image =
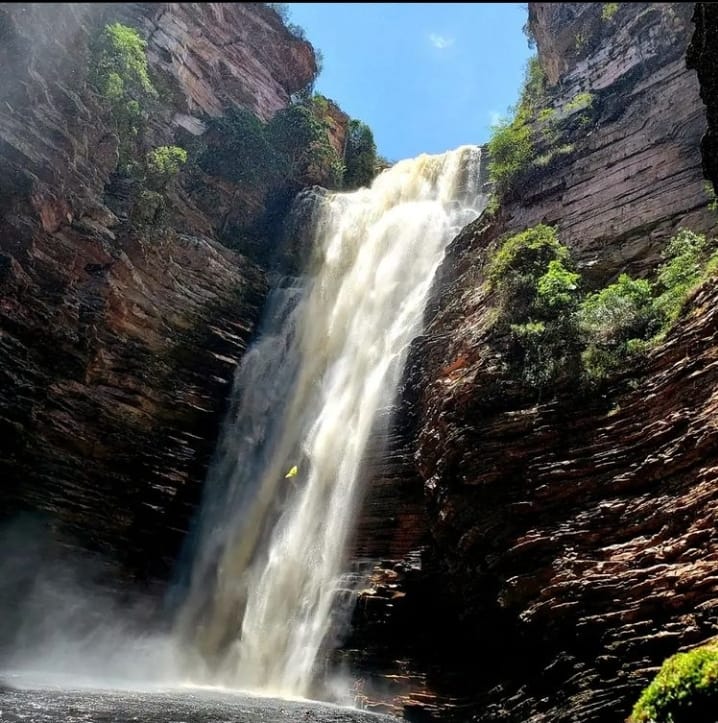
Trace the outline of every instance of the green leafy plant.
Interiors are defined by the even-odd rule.
[[[619,8],[619,3],[614,2],[610,3],[603,3],[601,17],[603,21],[608,22],[612,21]]]
[[[496,193],[501,197],[512,189],[521,173],[530,167],[534,156],[534,145],[529,124],[530,119],[539,112],[539,107],[544,95],[545,85],[545,77],[537,58],[533,57],[527,65],[521,97],[513,118],[501,120],[493,126],[492,133],[488,143],[489,159],[489,175],[495,186]]]
[[[378,163],[376,147],[371,129],[361,121],[352,118],[348,126],[344,157],[344,161],[346,168],[343,179],[344,188],[351,189],[370,185],[377,172]]]
[[[528,167],[533,157],[534,149],[529,126],[524,122],[516,119],[510,120],[502,119],[493,128],[491,137],[488,143],[489,159],[489,174],[498,194],[503,196],[512,186],[514,181],[520,172]]]
[[[567,269],[562,258],[554,258],[549,262],[546,273],[537,280],[537,306],[547,314],[574,308],[576,301],[576,291],[579,287],[580,275]]]
[[[629,723],[714,723],[718,706],[718,645],[713,644],[684,653],[679,653],[667,659],[654,679],[644,690],[634,707],[629,719]]]
[[[199,155],[199,164],[202,169],[211,174],[225,178],[237,184],[270,185],[281,177],[282,163],[277,151],[269,141],[264,124],[250,112],[238,107],[232,107],[225,116],[211,120],[208,127],[222,139],[222,148],[210,146]]]
[[[496,289],[514,288],[523,279],[536,280],[548,270],[549,263],[553,260],[567,261],[569,254],[568,249],[559,242],[554,228],[541,224],[508,238],[492,256],[487,267],[487,278],[491,286]]]
[[[663,254],[664,262],[658,269],[657,284],[661,292],[655,301],[655,308],[667,329],[678,317],[689,294],[700,282],[708,249],[705,237],[687,230],[681,230],[669,242]]]
[[[648,340],[659,329],[659,323],[653,304],[651,285],[647,280],[631,278],[628,274],[621,274],[617,281],[597,292],[588,295],[581,304],[578,315],[579,325],[586,347],[582,355],[584,370],[590,380],[605,379],[620,368],[632,354],[636,353],[640,347],[636,342]]]
[[[588,40],[587,36],[580,30],[575,37],[575,52],[579,53],[586,47]]]
[[[554,108],[544,108],[539,111],[537,115],[537,119],[541,122],[550,122],[556,117],[556,112]]]
[[[177,146],[161,146],[153,149],[147,153],[145,163],[147,171],[148,179],[151,185],[157,188],[165,188],[172,179],[178,175],[182,167],[187,161],[188,155],[186,150]]]
[[[146,189],[142,189],[138,194],[131,212],[131,220],[133,225],[137,228],[141,228],[147,230],[162,230],[167,220],[167,206],[165,197],[162,193],[155,191]]]
[[[146,42],[135,29],[116,22],[105,26],[101,34],[92,44],[92,60],[88,79],[100,95],[110,106],[111,114],[119,139],[120,168],[127,169],[131,163],[136,142],[143,128],[145,115],[142,103],[157,97],[157,92],[150,78],[146,53]]]
[[[564,111],[571,113],[591,106],[595,97],[590,92],[581,92],[577,94],[567,103],[563,107]]]
[[[490,255],[486,267],[486,280],[497,301],[496,326],[508,334],[510,342],[507,352],[509,366],[520,380],[541,389],[582,369],[586,379],[592,384],[612,377],[638,355],[643,354],[658,342],[683,311],[687,297],[707,278],[718,273],[718,252],[711,253],[711,244],[701,235],[685,230],[679,231],[667,245],[654,284],[646,279],[636,279],[624,273],[606,287],[580,298],[581,277],[571,266],[569,250],[560,242],[553,227],[539,225],[509,238]]]
[[[577,335],[575,317],[579,296],[579,274],[569,269],[570,257],[568,249],[560,243],[553,227],[540,225],[508,238],[491,257],[487,267],[487,282],[496,295],[499,306],[496,322],[498,329],[507,328],[509,335],[507,354],[509,366],[527,386],[540,389],[552,384],[559,378],[572,373],[578,359]]]
[[[271,119],[266,128],[266,137],[270,144],[279,154],[279,158],[286,176],[299,184],[303,183],[322,174],[322,170],[336,168],[341,160],[329,140],[327,123],[321,111],[321,104],[316,112],[314,101],[302,103],[295,103],[280,111]]]
[[[320,95],[291,104],[278,112],[266,125],[249,112],[240,108],[231,109],[224,117],[212,120],[209,125],[216,136],[222,138],[221,149],[210,143],[199,156],[199,166],[208,173],[226,178],[234,183],[247,184],[266,188],[287,187],[297,188],[308,184],[321,182],[331,187],[340,188],[345,172],[344,162],[330,142],[330,111],[328,101]]]
[[[703,185],[704,192],[706,195],[708,202],[708,208],[714,212],[718,212],[718,197],[714,189],[712,182],[706,180]]]

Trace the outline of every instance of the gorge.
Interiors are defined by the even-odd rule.
[[[601,294],[625,273],[651,286],[653,311],[665,300],[669,242],[683,229],[710,240],[715,232],[715,10],[706,3],[529,3],[527,28],[538,55],[509,131],[522,156],[471,147],[393,164],[367,188],[337,193],[336,161],[344,157],[353,122],[334,102],[305,95],[317,72],[314,50],[266,4],[6,5],[0,5],[0,56],[9,72],[0,90],[0,453],[3,539],[0,640],[3,669],[32,665],[34,654],[67,674],[73,656],[95,646],[82,671],[121,673],[127,660],[144,684],[177,680],[353,703],[416,721],[598,722],[624,719],[665,658],[713,640],[717,623],[715,374],[716,285],[707,252],[672,321],[643,334],[612,368],[610,338],[585,341],[586,328],[560,326],[558,346],[549,337],[555,318],[538,304],[524,319],[527,291],[513,297],[496,280],[499,254],[524,233],[551,227],[554,277],[577,319],[590,294]],[[118,117],[102,87],[101,33],[115,22],[138,33],[152,83],[142,121]],[[267,713],[215,698],[186,704],[178,697],[127,703],[125,713],[161,721],[207,709],[240,720],[330,720],[334,712],[273,708]],[[306,158],[286,138],[281,121],[321,127],[321,155]],[[153,149],[185,149],[187,161],[167,180],[152,167]],[[2,696],[19,710],[28,702],[4,676]],[[50,720],[64,719],[52,700],[43,698]],[[90,712],[94,703],[78,697],[71,705]],[[342,712],[343,720],[362,720],[368,713]],[[123,125],[136,123],[134,139],[123,137]]]

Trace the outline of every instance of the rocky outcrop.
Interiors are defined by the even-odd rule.
[[[228,104],[238,104],[253,112],[258,118],[267,121],[279,110],[288,105],[291,94],[303,89],[316,75],[317,69],[315,57],[310,45],[291,34],[277,14],[263,3],[177,3],[153,8],[142,6],[140,19],[148,36],[149,61],[156,67],[169,73],[177,82],[184,98],[184,107],[178,110],[189,115],[221,116]]]
[[[666,655],[713,635],[718,618],[716,536],[714,394],[715,289],[708,287],[693,299],[695,312],[639,368],[629,369],[615,385],[597,397],[568,391],[549,402],[510,400],[480,391],[495,389],[492,359],[481,352],[482,327],[468,322],[479,341],[464,367],[449,375],[436,375],[425,395],[425,417],[419,438],[419,453],[429,501],[432,536],[461,607],[465,632],[490,666],[482,671],[477,720],[586,721],[621,720]],[[435,369],[446,361],[443,348],[428,340],[421,353]]]
[[[696,70],[700,83],[702,99],[706,107],[708,127],[702,142],[702,151],[705,174],[712,182],[715,190],[718,179],[718,75],[716,71],[718,56],[715,40],[718,36],[718,9],[714,3],[696,3],[693,18],[695,30],[687,56],[688,66]]]
[[[327,111],[325,117],[325,121],[327,125],[328,137],[332,146],[340,158],[344,158],[347,130],[349,124],[350,118],[334,101],[327,99]]]
[[[561,387],[548,394],[531,393],[507,376],[495,346],[490,343],[492,298],[482,283],[486,248],[498,238],[542,222],[555,225],[562,241],[571,247],[589,284],[604,283],[623,271],[646,275],[654,268],[666,239],[679,227],[712,232],[717,225],[704,190],[699,143],[707,125],[696,75],[685,66],[692,8],[674,4],[621,3],[612,17],[604,17],[603,4],[531,3],[529,27],[549,83],[546,116],[555,119],[559,135],[547,133],[536,151],[544,161],[528,171],[493,219],[481,218],[454,240],[437,280],[425,335],[416,341],[407,368],[402,412],[414,441],[414,484],[424,486],[429,542],[425,549],[381,565],[386,577],[360,594],[353,635],[380,630],[374,654],[392,681],[403,658],[425,670],[424,682],[395,695],[392,702],[409,703],[410,719],[456,720],[584,723],[623,719],[666,655],[714,636],[718,619],[715,409],[718,379],[715,375],[716,287],[711,281],[690,300],[688,314],[662,344],[600,391]],[[406,617],[418,621],[414,637],[404,634]],[[377,680],[376,699],[389,687]],[[405,466],[401,484],[412,489]]]
[[[547,162],[519,183],[517,197],[507,208],[506,230],[520,230],[542,222],[555,225],[586,269],[602,280],[619,269],[644,274],[657,263],[662,246],[679,225],[703,231],[715,226],[714,215],[708,210],[701,165],[700,139],[706,128],[705,110],[699,100],[699,85],[695,72],[686,67],[686,51],[693,30],[690,4],[620,3],[611,19],[603,19],[603,3],[530,3],[529,23],[536,37],[539,61],[549,81],[546,108],[563,127],[559,137],[553,137],[550,127],[544,130],[545,141],[537,151]]]
[[[0,59],[6,72],[0,91],[0,460],[2,514],[6,519],[23,510],[42,517],[62,544],[99,551],[129,574],[145,580],[166,575],[176,555],[212,449],[233,371],[252,333],[267,287],[264,267],[247,257],[239,241],[231,251],[216,241],[237,206],[261,214],[265,199],[194,169],[167,191],[168,219],[162,228],[136,222],[136,191],[128,180],[114,176],[119,142],[102,103],[88,84],[89,46],[106,23],[117,19],[134,26],[147,38],[150,67],[162,97],[153,110],[148,133],[151,144],[188,144],[204,130],[206,120],[237,104],[265,119],[287,104],[290,95],[311,81],[316,68],[311,46],[289,33],[276,13],[262,4],[3,4],[0,8]]]

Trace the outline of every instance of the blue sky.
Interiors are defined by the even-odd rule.
[[[328,3],[289,3],[290,21],[303,27],[310,42],[324,54],[324,68],[316,84],[316,90],[333,99],[349,114],[366,122],[373,129],[379,152],[393,162],[422,152],[437,153],[465,144],[487,141],[491,123],[517,101],[526,61],[532,53],[522,32],[526,16],[525,5],[492,3]]]

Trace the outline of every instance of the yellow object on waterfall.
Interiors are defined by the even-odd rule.
[[[298,472],[298,468],[295,464],[288,472],[285,476],[285,479],[289,479],[297,476]]]

